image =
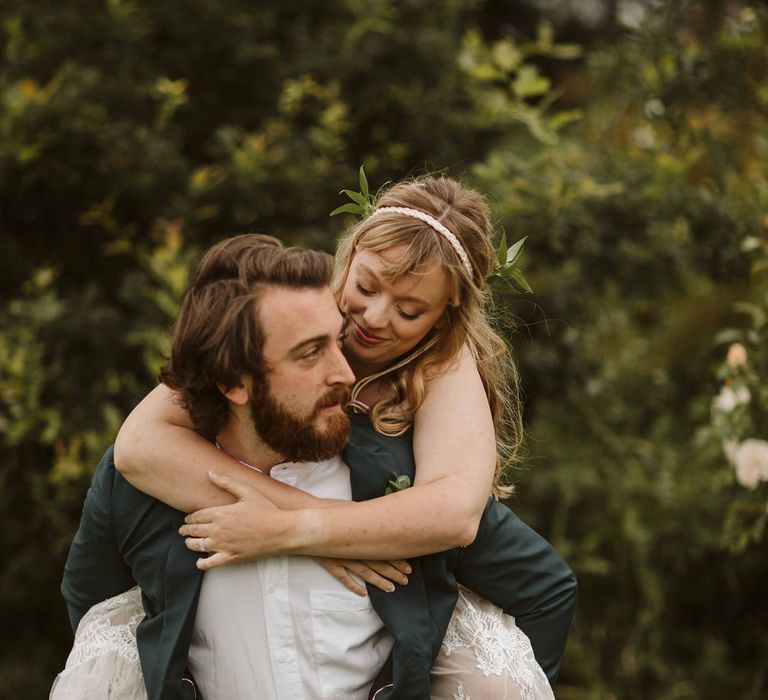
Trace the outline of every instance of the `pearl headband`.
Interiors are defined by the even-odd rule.
[[[388,213],[397,213],[417,219],[427,224],[434,230],[443,236],[452,246],[470,277],[472,277],[472,267],[466,252],[457,237],[443,224],[431,215],[419,210],[407,207],[391,206],[386,206],[375,209],[368,218],[371,218],[379,214]]]

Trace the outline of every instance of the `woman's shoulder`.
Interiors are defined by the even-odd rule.
[[[463,393],[470,388],[481,385],[481,380],[477,362],[468,345],[464,344],[456,355],[433,368],[428,379],[425,403],[433,401],[442,401],[447,399],[460,400]]]
[[[472,351],[466,342],[455,355],[431,367],[430,376],[428,380],[430,385],[440,381],[442,379],[444,381],[453,377],[472,376],[479,376],[477,360]]]

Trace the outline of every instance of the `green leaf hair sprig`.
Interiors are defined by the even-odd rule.
[[[488,284],[498,292],[507,294],[518,293],[532,293],[532,289],[519,267],[519,262],[527,236],[508,246],[505,231],[502,235],[497,252],[497,259],[493,270],[487,279]],[[345,194],[351,201],[338,207],[331,212],[330,216],[346,213],[351,214],[364,219],[371,215],[375,207],[373,199],[370,194],[369,187],[363,164],[359,170],[359,191],[344,189],[339,194]]]
[[[369,192],[369,188],[363,165],[361,165],[359,172],[359,180],[360,192],[346,189],[341,190],[339,194],[345,194],[350,198],[351,202],[342,205],[331,212],[330,216],[332,216],[344,213],[349,213],[358,216],[363,219],[368,217],[372,212],[374,208],[374,202]]]
[[[523,237],[511,245],[507,246],[506,233],[502,231],[502,235],[497,252],[497,260],[492,273],[488,276],[487,280],[490,286],[501,293],[532,293],[533,291],[519,267],[518,263],[527,237]]]

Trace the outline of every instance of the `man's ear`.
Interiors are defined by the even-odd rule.
[[[218,385],[221,392],[233,404],[242,406],[248,404],[250,397],[250,389],[251,383],[248,378],[242,377],[240,382],[235,386],[228,388],[221,384]]]

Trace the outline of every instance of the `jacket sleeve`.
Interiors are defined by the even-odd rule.
[[[489,498],[475,541],[460,552],[456,575],[458,581],[503,609],[506,613],[515,617],[517,624],[530,639],[536,658],[553,686],[557,679],[576,602],[577,584],[574,574],[560,555],[546,540],[520,520],[508,507]]]
[[[129,589],[135,585],[130,569],[124,562],[115,544],[112,534],[110,510],[114,471],[112,464],[112,450],[110,446],[99,464],[86,497],[79,527],[71,546],[65,565],[61,591],[66,602],[71,626],[75,630],[84,614],[95,604]]]
[[[81,521],[68,555],[61,589],[67,604],[72,626],[75,630],[82,617],[93,605],[140,584],[146,616],[137,627],[138,650],[149,700],[191,700],[197,696],[194,684],[184,676],[202,574],[195,566],[197,555],[186,548],[178,531],[184,515],[132,487],[115,469],[110,447],[100,462],[86,497]]]

